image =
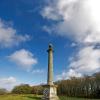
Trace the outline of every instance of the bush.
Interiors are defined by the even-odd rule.
[[[16,86],[13,88],[12,93],[17,94],[30,94],[32,90],[32,88],[27,84],[21,84],[23,85]]]

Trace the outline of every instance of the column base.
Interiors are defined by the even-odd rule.
[[[44,88],[45,88],[43,93],[43,97],[42,100],[59,100],[59,97],[57,95],[57,86],[55,85],[45,85]]]

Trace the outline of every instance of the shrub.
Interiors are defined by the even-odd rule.
[[[30,94],[32,89],[28,84],[22,84],[18,86],[16,86],[13,88],[12,93],[17,94]]]

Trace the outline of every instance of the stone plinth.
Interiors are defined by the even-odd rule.
[[[43,100],[59,100],[58,96],[57,95],[57,86],[55,85],[44,85],[44,89],[45,87],[43,94]]]

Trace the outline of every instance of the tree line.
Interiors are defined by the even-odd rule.
[[[3,88],[0,88],[0,95],[9,94],[31,94],[42,95],[43,93],[43,91],[44,89],[42,85],[32,86],[31,86],[28,84],[20,84],[22,85],[15,86],[12,90],[11,92],[10,90],[10,92]]]
[[[11,93],[16,94],[33,94],[42,95],[43,94],[43,90],[44,90],[43,86],[40,85],[36,86],[31,86],[27,84],[22,84],[18,86],[16,86],[12,89]]]
[[[57,85],[58,85],[57,91],[58,95],[62,95],[74,97],[79,97],[94,98],[100,98],[100,72],[98,73],[96,73],[91,76],[86,76],[79,78],[73,77],[69,79],[65,80],[61,80],[54,83]],[[31,86],[27,84],[22,84],[18,86],[16,86],[14,87],[11,92],[13,94],[34,94],[41,95],[43,94],[44,86],[42,85],[35,86]],[[8,93],[5,89],[0,89],[0,94],[3,94]]]
[[[96,73],[91,76],[86,76],[79,78],[73,77],[69,79],[65,80],[62,80],[55,83],[58,85],[58,94],[61,95],[71,96],[72,98],[72,96],[75,97],[79,97],[94,98],[100,98],[100,72],[98,73]]]

